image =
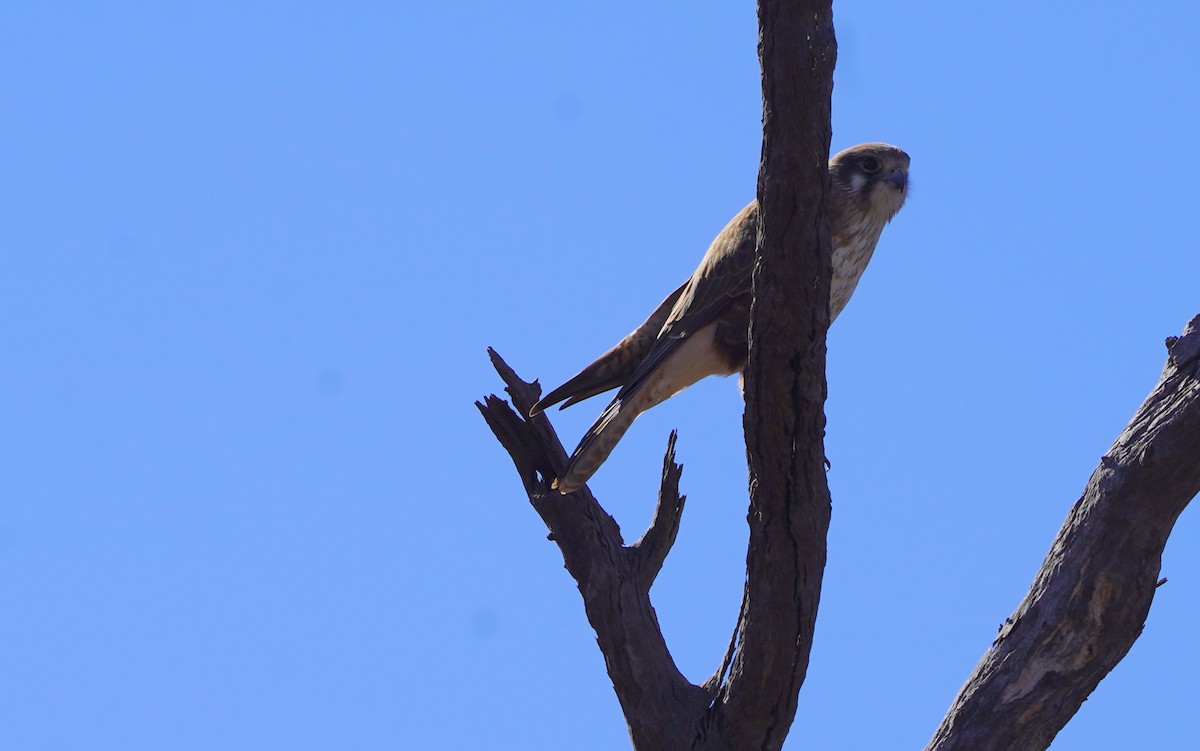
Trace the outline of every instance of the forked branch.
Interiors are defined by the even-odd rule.
[[[625,546],[617,523],[607,514],[586,487],[565,496],[550,488],[550,483],[566,463],[567,454],[545,415],[524,418],[541,393],[538,384],[523,382],[494,351],[489,350],[493,363],[518,411],[493,394],[476,403],[491,429],[512,458],[534,508],[545,523],[583,597],[587,618],[594,629],[636,748],[642,749],[690,749],[699,720],[710,702],[707,692],[687,681],[671,659],[649,599],[649,590],[675,538],[684,504],[677,491],[681,468],[673,462],[674,435],[668,443],[658,507],[652,525],[635,546]]]

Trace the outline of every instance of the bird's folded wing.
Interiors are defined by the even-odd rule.
[[[530,410],[532,416],[561,401],[561,409],[622,385],[634,371],[638,364],[647,354],[687,285],[686,282],[666,297],[649,317],[636,329],[576,375],[538,401]]]
[[[722,314],[732,302],[750,293],[757,228],[757,202],[752,202],[734,217],[714,240],[697,270],[685,286],[657,337],[616,396],[617,401],[626,399],[640,388],[662,362],[675,351],[683,340]]]

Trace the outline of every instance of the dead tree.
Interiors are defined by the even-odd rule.
[[[545,415],[525,417],[542,392],[536,383],[525,383],[493,350],[490,354],[515,408],[493,394],[476,406],[513,460],[531,503],[548,528],[578,586],[637,750],[781,748],[790,727],[808,664],[825,560],[830,501],[824,470],[825,335],[829,324],[830,240],[826,202],[832,74],[836,52],[830,2],[759,0],[760,52],[764,103],[764,140],[758,190],[761,209],[745,382],[750,535],[744,596],[733,639],[717,670],[703,684],[691,684],[678,669],[665,645],[648,593],[676,537],[685,500],[679,493],[680,466],[674,462],[674,433],[668,441],[657,507],[651,525],[638,541],[626,546],[617,525],[586,488],[564,497],[549,488],[568,456]],[[1182,337],[1168,339],[1169,359],[1158,384],[1107,454],[1069,516],[1030,592],[970,677],[928,749],[1044,749],[1109,670],[1124,656],[1142,629],[1156,584],[1161,553],[1175,519],[1200,487],[1200,319],[1197,315]]]

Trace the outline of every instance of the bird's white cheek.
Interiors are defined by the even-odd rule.
[[[866,183],[866,176],[858,172],[851,174],[850,185],[853,193],[857,194],[861,192]]]

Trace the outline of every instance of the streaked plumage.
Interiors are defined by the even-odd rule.
[[[638,415],[707,376],[739,373],[746,361],[752,269],[755,257],[757,202],[750,203],[717,235],[692,277],[670,294],[638,328],[574,377],[542,398],[531,410],[531,415],[561,401],[561,409],[613,388],[621,389],[582,439],[553,487],[565,494],[578,489],[594,474]],[[869,143],[842,151],[830,160],[831,186],[832,258],[831,317],[835,320],[852,294],[874,250],[882,229],[903,205],[907,192],[909,157],[902,150],[884,143]]]

